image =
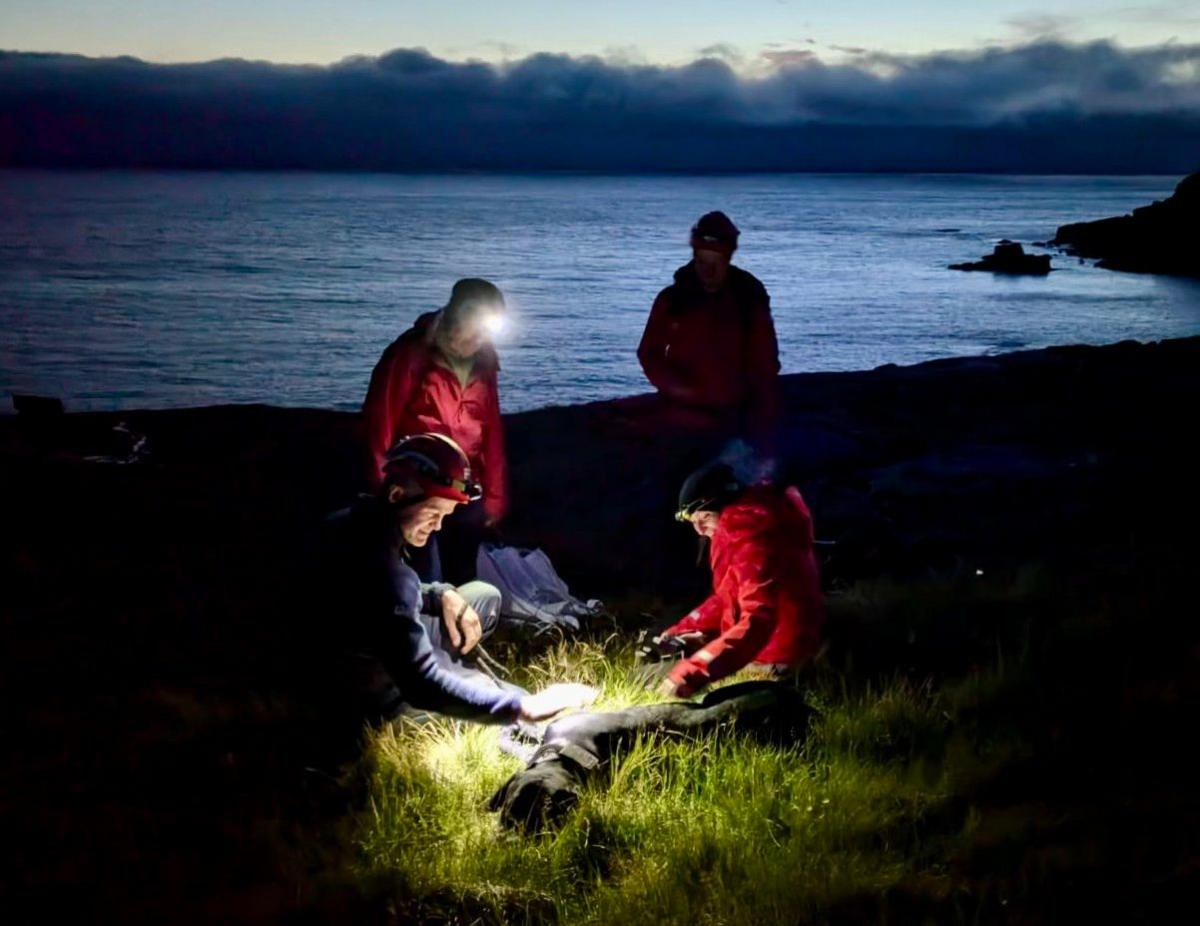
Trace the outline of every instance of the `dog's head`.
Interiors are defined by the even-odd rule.
[[[561,760],[551,760],[539,763],[516,773],[493,795],[488,804],[489,810],[500,813],[502,826],[527,832],[536,832],[554,826],[578,804],[580,782],[574,770]]]

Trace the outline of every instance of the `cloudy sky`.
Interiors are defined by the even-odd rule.
[[[397,47],[420,47],[443,59],[499,62],[544,51],[574,55],[593,54],[633,63],[680,64],[706,53],[733,56],[743,68],[780,59],[790,52],[809,52],[831,60],[853,48],[912,54],[952,48],[963,49],[1049,37],[1077,41],[1112,39],[1129,46],[1200,40],[1200,0],[1162,0],[1145,3],[1097,0],[985,0],[835,0],[475,0],[212,0],[186,4],[173,0],[0,0],[0,47],[10,50],[70,52],[93,56],[130,55],[157,62],[202,61],[235,56],[284,63],[330,63],[354,54],[377,55]]]
[[[627,0],[423,3],[394,0],[208,2],[0,0],[0,154],[0,165],[393,169],[784,170],[963,170],[1020,172],[1181,173],[1200,167],[1200,1],[1100,7],[1064,0],[1033,11],[1026,2],[989,2],[985,16],[963,0],[874,3],[852,0],[813,4],[780,0]]]

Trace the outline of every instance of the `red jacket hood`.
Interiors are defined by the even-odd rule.
[[[714,538],[714,550],[728,541],[743,541],[786,525],[791,530],[801,529],[802,542],[811,547],[813,538],[810,514],[798,491],[792,487],[782,492],[770,485],[756,485],[749,488],[742,496],[722,510],[718,521],[717,534]]]

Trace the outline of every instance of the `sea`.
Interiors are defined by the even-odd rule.
[[[506,293],[510,322],[499,338],[502,406],[509,412],[648,392],[635,353],[652,301],[689,257],[689,226],[705,211],[723,209],[743,231],[735,262],[761,279],[769,290],[784,372],[860,370],[945,357],[988,355],[1052,345],[1154,340],[1200,334],[1200,284],[1183,279],[1112,272],[1059,254],[1048,277],[1010,277],[948,270],[947,264],[979,258],[1005,237],[1038,253],[1060,224],[1120,214],[1169,195],[1179,178],[947,175],[829,175],[659,176],[0,171],[0,392],[58,396],[74,411],[253,403],[344,409],[359,408],[373,367],[383,349],[421,314],[442,307],[456,278],[485,276]]]

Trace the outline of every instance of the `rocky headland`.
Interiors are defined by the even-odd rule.
[[[1200,278],[1200,173],[1193,173],[1179,182],[1172,196],[1137,209],[1126,215],[1060,226],[1051,244],[1079,257],[1096,259],[1101,267],[1122,271],[1166,274]]]

